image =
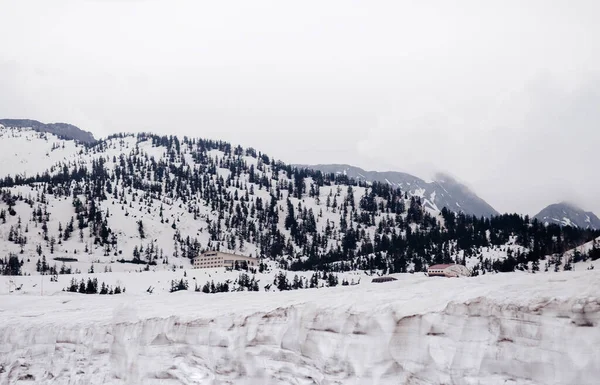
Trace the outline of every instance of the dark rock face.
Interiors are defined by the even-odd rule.
[[[600,220],[593,212],[586,212],[580,208],[572,204],[563,201],[562,203],[554,204],[548,206],[542,210],[534,217],[543,223],[550,224],[554,223],[564,226],[577,226],[583,228],[600,229]]]
[[[424,206],[439,210],[445,207],[449,210],[456,212],[463,212],[468,215],[487,217],[500,214],[492,206],[479,197],[466,186],[460,183],[450,176],[443,174],[438,174],[433,182],[428,182],[407,173],[390,171],[388,172],[366,171],[358,167],[342,164],[328,164],[324,165],[296,165],[300,167],[304,167],[319,170],[325,173],[342,173],[354,179],[363,181],[388,183],[410,193],[421,197]]]
[[[52,123],[46,124],[35,120],[25,119],[0,119],[0,124],[7,127],[26,128],[31,128],[36,131],[50,133],[55,135],[62,139],[69,140],[75,140],[84,143],[94,143],[96,140],[92,133],[83,130],[73,125],[65,123]]]

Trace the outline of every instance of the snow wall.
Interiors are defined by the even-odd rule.
[[[259,312],[240,318],[232,316],[181,321],[178,317],[139,319],[125,308],[116,312],[116,322],[75,328],[67,326],[9,328],[0,326],[0,383],[73,384],[577,384],[597,384],[600,377],[599,343],[600,304],[598,299],[556,300],[523,306],[499,305],[482,297],[465,303],[450,303],[441,311],[398,318],[392,308],[382,312],[351,313],[347,309],[323,308],[306,304],[280,308],[264,313]]]

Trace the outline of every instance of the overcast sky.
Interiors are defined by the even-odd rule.
[[[436,171],[446,171],[465,183],[499,211],[534,214],[548,204],[568,199],[600,214],[600,148],[600,1],[373,1],[264,1],[130,0],[126,1],[0,0],[0,117],[70,122],[99,136],[122,131],[147,131],[222,139],[255,148],[290,163],[347,163],[373,170],[399,170],[426,177]]]

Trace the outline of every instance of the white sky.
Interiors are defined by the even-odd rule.
[[[348,163],[368,169],[405,171],[424,177],[435,171],[447,171],[465,183],[498,210],[534,214],[548,204],[568,199],[600,214],[600,174],[597,170],[600,135],[600,1],[313,1],[291,2],[285,1],[109,0],[0,0],[0,117],[70,122],[99,136],[121,131],[147,131],[222,139],[255,148],[290,163]]]

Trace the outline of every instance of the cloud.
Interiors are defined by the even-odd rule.
[[[398,108],[395,115],[380,119],[357,144],[358,151],[364,158],[373,157],[397,170],[416,173],[426,177],[440,170],[457,175],[500,211],[519,212],[534,214],[549,203],[570,200],[589,210],[600,211],[600,206],[596,198],[600,187],[600,180],[593,177],[596,173],[596,152],[600,143],[600,73],[588,73],[575,82],[564,82],[550,75],[539,76],[520,87],[497,98],[479,104],[480,111],[465,112],[459,108],[443,108],[451,103],[419,102],[409,108]]]
[[[290,163],[348,163],[372,169],[395,169],[427,177],[438,171],[448,172],[469,185],[498,210],[533,213],[549,203],[569,199],[600,213],[594,154],[598,141],[600,51],[596,50],[600,30],[594,16],[600,12],[600,2],[553,4],[545,2],[466,2],[461,8],[447,2],[307,2],[299,6],[270,1],[197,2],[193,1],[59,1],[10,2],[4,5],[0,36],[5,36],[0,56],[0,116],[71,122],[100,136],[119,131],[153,131],[221,139],[253,147]]]

